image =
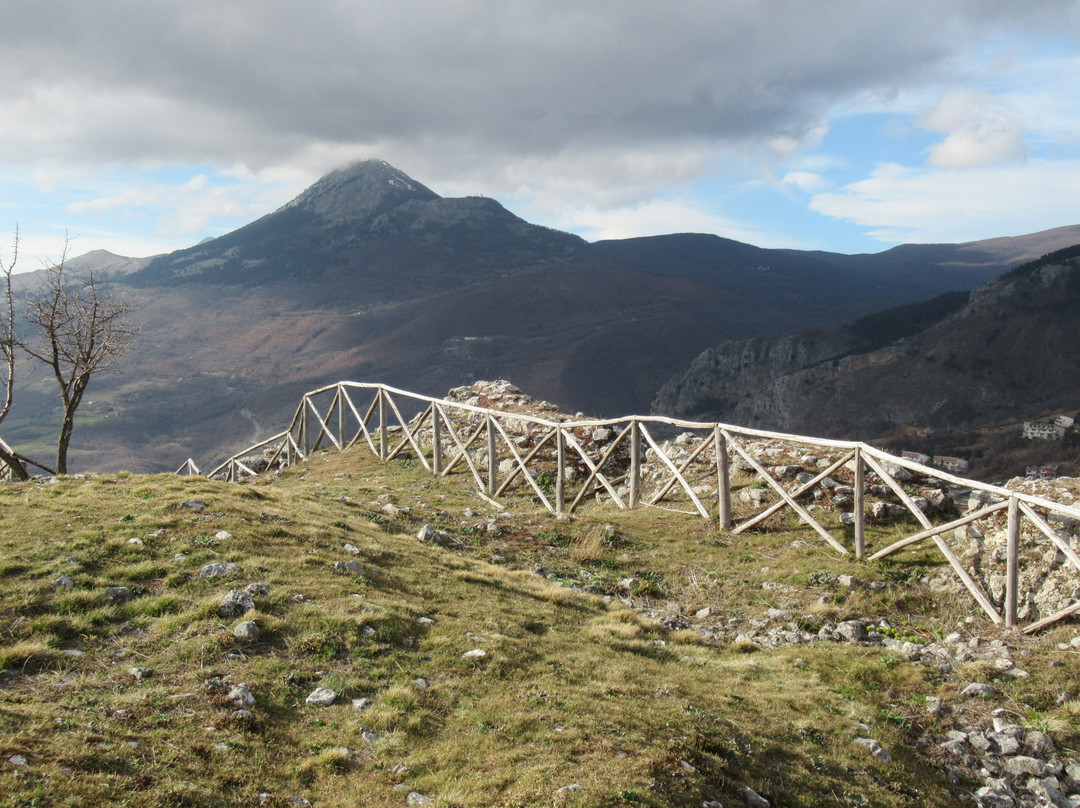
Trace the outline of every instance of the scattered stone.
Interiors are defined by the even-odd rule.
[[[218,611],[220,616],[227,619],[238,617],[255,608],[251,594],[244,590],[230,590],[220,603]]]
[[[748,787],[743,787],[740,792],[745,804],[749,808],[770,808],[771,804],[768,800],[758,794],[752,789]]]
[[[351,703],[354,710],[361,711],[368,709],[374,704],[369,698],[359,698],[357,699],[353,699]]]
[[[224,577],[231,575],[238,570],[238,565],[234,563],[228,563],[216,562],[204,565],[200,571],[199,577],[207,579],[209,578]]]
[[[147,534],[147,538],[160,538],[165,536],[166,532],[164,528],[159,528]]]
[[[337,693],[331,689],[323,687],[319,687],[309,694],[305,700],[307,704],[312,704],[320,706],[330,706],[336,701]]]
[[[486,651],[482,649],[473,649],[462,654],[462,659],[477,659],[486,658],[488,655]]]
[[[233,712],[230,717],[234,720],[239,721],[249,721],[254,719],[254,715],[251,711],[244,709],[238,709]]]
[[[360,551],[358,547],[350,543],[345,543],[342,548],[344,552],[353,555],[359,555]]]
[[[27,759],[23,755],[17,754],[13,754],[8,758],[8,762],[14,766],[23,767],[28,765]]]
[[[230,540],[234,538],[233,534],[225,530],[221,530],[215,534],[214,538],[219,541],[226,541]]]
[[[877,740],[863,737],[856,737],[853,742],[857,745],[864,747],[868,750],[873,757],[883,762],[891,762],[892,758],[890,753]]]
[[[358,562],[354,560],[347,561],[338,561],[334,563],[333,568],[335,572],[342,573],[347,573],[361,575],[364,573],[364,567]]]
[[[982,698],[986,699],[993,698],[997,695],[997,691],[991,685],[983,683],[972,683],[963,689],[960,695],[969,698]]]
[[[261,632],[258,624],[254,621],[249,620],[238,623],[233,630],[233,635],[239,639],[254,640],[258,638]]]
[[[839,623],[836,627],[836,633],[847,642],[857,642],[867,639],[866,625],[861,621],[851,620]]]
[[[554,796],[559,796],[574,793],[579,793],[583,791],[583,787],[579,784],[570,784],[559,788],[554,792]]]
[[[133,676],[137,680],[144,680],[153,676],[154,671],[149,668],[133,667],[128,669],[128,673]]]
[[[54,582],[56,586],[67,588],[73,588],[75,585],[75,581],[69,576],[64,575],[57,578]]]
[[[188,500],[180,503],[178,507],[181,509],[188,510],[198,513],[205,511],[207,507],[207,503],[201,500]]]
[[[130,545],[139,546],[144,546],[143,540],[137,537],[132,537],[127,540],[126,544]]]
[[[286,797],[286,804],[295,808],[312,808],[311,803],[305,798],[297,796],[290,796],[292,795]]]
[[[420,792],[413,791],[409,793],[406,799],[406,805],[412,808],[423,808],[434,805],[434,801],[429,797]]]
[[[238,708],[245,709],[254,705],[255,699],[247,683],[241,683],[231,687],[226,697],[228,701]]]
[[[421,616],[416,619],[416,623],[423,625],[437,625],[436,621],[426,616]]]
[[[700,620],[704,620],[712,616],[712,611],[710,607],[705,607],[695,612],[695,619]]]
[[[267,584],[260,582],[254,582],[249,584],[245,587],[245,591],[253,597],[264,597],[269,595],[270,589]]]
[[[106,587],[106,596],[111,603],[118,604],[125,603],[133,599],[134,595],[133,591],[128,587],[122,586],[117,587]]]

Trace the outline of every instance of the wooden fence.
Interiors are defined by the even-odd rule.
[[[655,416],[568,421],[426,397],[380,384],[341,382],[305,394],[288,429],[238,453],[208,473],[208,477],[235,480],[296,463],[322,447],[341,449],[363,442],[384,462],[409,454],[433,474],[446,476],[463,465],[483,497],[494,503],[508,490],[526,491],[551,513],[570,516],[589,498],[610,502],[619,508],[680,506],[734,533],[746,532],[787,508],[837,553],[875,561],[918,544],[932,544],[991,621],[1007,628],[1019,627],[1020,604],[1029,601],[1033,592],[1021,592],[1023,545],[1041,552],[1051,546],[1058,567],[1067,562],[1066,573],[1080,573],[1080,560],[1069,534],[1051,527],[1051,521],[1080,524],[1080,509],[1042,498],[963,478],[882,451],[862,443],[805,437],[714,423],[701,423]],[[945,534],[990,529],[1005,515],[1004,559],[994,559],[1005,575],[997,598],[990,592],[990,572],[967,569]],[[922,529],[881,549],[866,547],[867,495],[874,490],[916,521]],[[985,504],[933,524],[926,501],[921,501],[903,484],[911,474],[940,486],[970,491]],[[817,473],[802,472],[792,481],[784,478],[791,465],[769,468],[749,451],[754,441],[827,453],[832,457]],[[845,523],[827,528],[815,514],[807,499],[829,486],[851,500]],[[761,511],[736,523],[732,510],[733,464],[757,482],[740,490],[761,502]],[[1033,633],[1080,610],[1080,599],[1070,598],[1069,604],[1022,627],[1023,632]],[[653,432],[683,430],[688,438],[661,443]],[[177,473],[198,474],[198,468],[189,460]],[[851,478],[851,485],[838,487],[835,477]],[[761,489],[776,498],[766,505]],[[867,484],[875,475],[880,484]]]

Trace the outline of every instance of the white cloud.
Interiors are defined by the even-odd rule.
[[[679,233],[708,233],[765,247],[792,247],[791,240],[717,214],[709,213],[690,201],[665,199],[653,201],[630,207],[599,210],[594,207],[580,207],[566,212],[566,229],[572,229],[591,241]]]
[[[829,182],[821,175],[815,172],[805,171],[793,171],[788,173],[782,178],[782,182],[786,185],[793,186],[804,192],[810,193],[814,193],[822,191],[829,186]]]
[[[1080,160],[1056,161],[1032,161],[1025,165],[936,170],[924,168],[913,169],[893,164],[879,166],[869,178],[850,184],[833,192],[813,196],[810,207],[819,213],[870,228],[870,235],[884,242],[953,242],[1027,233],[1080,222]]]
[[[1005,102],[988,94],[965,91],[948,94],[917,120],[918,125],[928,130],[947,134],[945,140],[929,148],[928,164],[940,168],[960,168],[1016,162],[1024,160],[1028,153],[1025,141],[1025,127],[1010,111]]]

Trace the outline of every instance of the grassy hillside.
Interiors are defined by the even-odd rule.
[[[928,562],[908,555],[908,565],[866,565],[843,559],[778,516],[761,535],[730,537],[709,523],[661,509],[588,512],[570,524],[538,513],[530,500],[508,500],[505,512],[483,503],[460,476],[436,481],[409,460],[384,467],[360,450],[317,455],[283,474],[238,485],[171,476],[116,475],[0,486],[0,804],[20,806],[188,806],[259,805],[622,806],[741,804],[746,786],[778,805],[952,806],[972,785],[949,782],[943,762],[926,739],[945,733],[946,721],[927,712],[928,698],[952,700],[967,681],[994,681],[999,700],[964,704],[968,721],[999,707],[1053,734],[1060,750],[1076,746],[1076,711],[1052,699],[1062,688],[1078,689],[1076,667],[1056,643],[1073,635],[1069,627],[1013,643],[1024,650],[1029,678],[1012,678],[977,660],[948,676],[878,647],[821,642],[762,651],[719,630],[731,621],[747,625],[783,608],[802,629],[855,616],[889,619],[892,634],[921,643],[954,629],[968,608],[919,584]],[[219,607],[227,593],[255,584],[252,611],[224,618]],[[852,739],[869,734],[891,752],[892,762],[878,761]],[[887,586],[849,590],[837,578],[846,572]],[[337,693],[329,707],[306,703],[318,686]],[[446,532],[430,544],[415,537],[425,523]],[[238,565],[221,577],[202,577],[211,563]],[[240,639],[233,629],[254,621],[259,636]],[[965,633],[990,632],[980,618]]]

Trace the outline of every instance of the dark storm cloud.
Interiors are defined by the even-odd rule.
[[[269,166],[312,144],[392,144],[416,150],[438,142],[496,159],[553,154],[569,148],[643,148],[697,141],[740,142],[780,136],[798,138],[817,125],[829,104],[860,93],[887,95],[949,68],[952,58],[990,31],[1076,23],[1076,3],[906,2],[594,2],[337,2],[333,0],[154,3],[113,0],[60,3],[8,2],[0,35],[0,97],[9,113],[0,160],[67,159],[199,160]]]

